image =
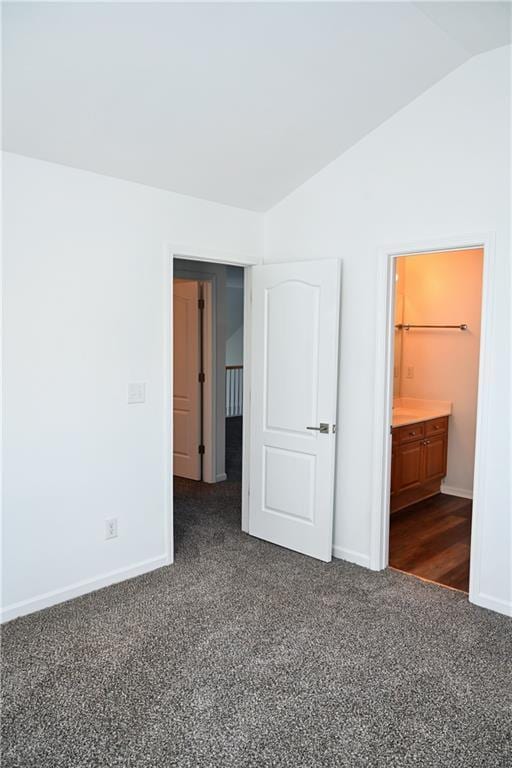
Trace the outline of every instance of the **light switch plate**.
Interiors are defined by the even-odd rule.
[[[146,386],[145,382],[132,382],[128,384],[128,404],[134,404],[145,403],[146,399]]]

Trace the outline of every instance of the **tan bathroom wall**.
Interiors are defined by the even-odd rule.
[[[394,320],[395,326],[404,322],[404,300],[405,278],[405,261],[406,257],[400,256],[395,259],[395,281]],[[401,382],[402,350],[403,332],[395,327],[394,336],[394,356],[393,379],[393,399],[397,398],[401,396]]]
[[[414,329],[402,332],[402,362],[400,376],[400,396],[452,401],[452,414],[450,421],[448,456],[448,473],[443,486],[445,491],[471,497],[473,485],[480,335],[483,255],[482,248],[404,257],[398,282],[404,282],[399,291],[404,295],[403,315],[405,324],[468,324],[468,331],[445,329]]]

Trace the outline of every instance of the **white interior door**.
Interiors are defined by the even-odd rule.
[[[199,448],[201,435],[200,412],[200,385],[199,381],[200,363],[199,322],[199,281],[174,279],[173,284],[173,337],[174,341],[173,392],[173,463],[175,475],[196,480],[200,480],[201,470]]]
[[[252,268],[252,294],[250,447],[249,534],[325,561],[331,561],[334,494],[335,451],[336,437],[335,430],[338,376],[338,338],[340,291],[340,265],[338,261],[321,261],[268,265]]]

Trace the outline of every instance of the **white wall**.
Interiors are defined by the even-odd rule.
[[[166,562],[168,551],[164,522],[164,309],[165,299],[164,244],[171,242],[194,248],[257,258],[261,252],[261,219],[259,215],[10,154],[4,157],[4,329],[4,601],[6,618]],[[496,233],[496,277],[492,299],[493,324],[490,417],[481,438],[489,457],[479,590],[474,599],[497,610],[510,611],[509,376],[509,87],[509,48],[472,59],[356,145],[265,215],[266,261],[339,257],[343,262],[339,427],[334,554],[369,565],[372,460],[377,247],[486,230]],[[141,406],[126,406],[126,383],[132,380],[148,381],[148,402]],[[104,519],[119,517],[119,539],[104,541]]]
[[[4,537],[4,614],[7,618],[168,562],[169,543],[164,524],[165,491],[164,340],[164,310],[166,298],[165,244],[173,243],[215,251],[258,259],[261,248],[261,215],[6,153],[4,157]],[[127,381],[147,381],[147,403],[127,406]],[[118,539],[104,541],[105,518],[116,516],[120,522]]]
[[[482,537],[482,553],[477,592],[471,599],[500,611],[511,612],[510,461],[509,430],[510,424],[509,347],[510,254],[509,225],[510,205],[509,170],[510,48],[503,48],[472,59],[409,105],[272,209],[265,217],[265,262],[336,257],[343,259],[339,417],[335,527],[335,554],[368,566],[370,549],[370,520],[373,467],[372,459],[376,321],[375,306],[378,249],[383,246],[478,232],[496,233],[495,273],[491,312],[492,317],[490,417],[481,437],[489,458]]]
[[[483,252],[479,249],[473,249],[400,257],[403,263],[404,321],[408,323],[447,324],[467,323],[467,331],[445,329],[439,330],[421,329],[399,332],[403,340],[400,393],[404,397],[450,401],[452,405],[449,427],[447,474],[442,487],[443,491],[472,497],[473,487],[480,338]]]

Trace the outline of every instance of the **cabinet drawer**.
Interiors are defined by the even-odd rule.
[[[400,429],[400,442],[403,443],[418,440],[424,437],[424,422],[413,424],[405,426]]]
[[[425,432],[426,436],[430,436],[447,432],[448,424],[448,416],[437,418],[425,422]]]

